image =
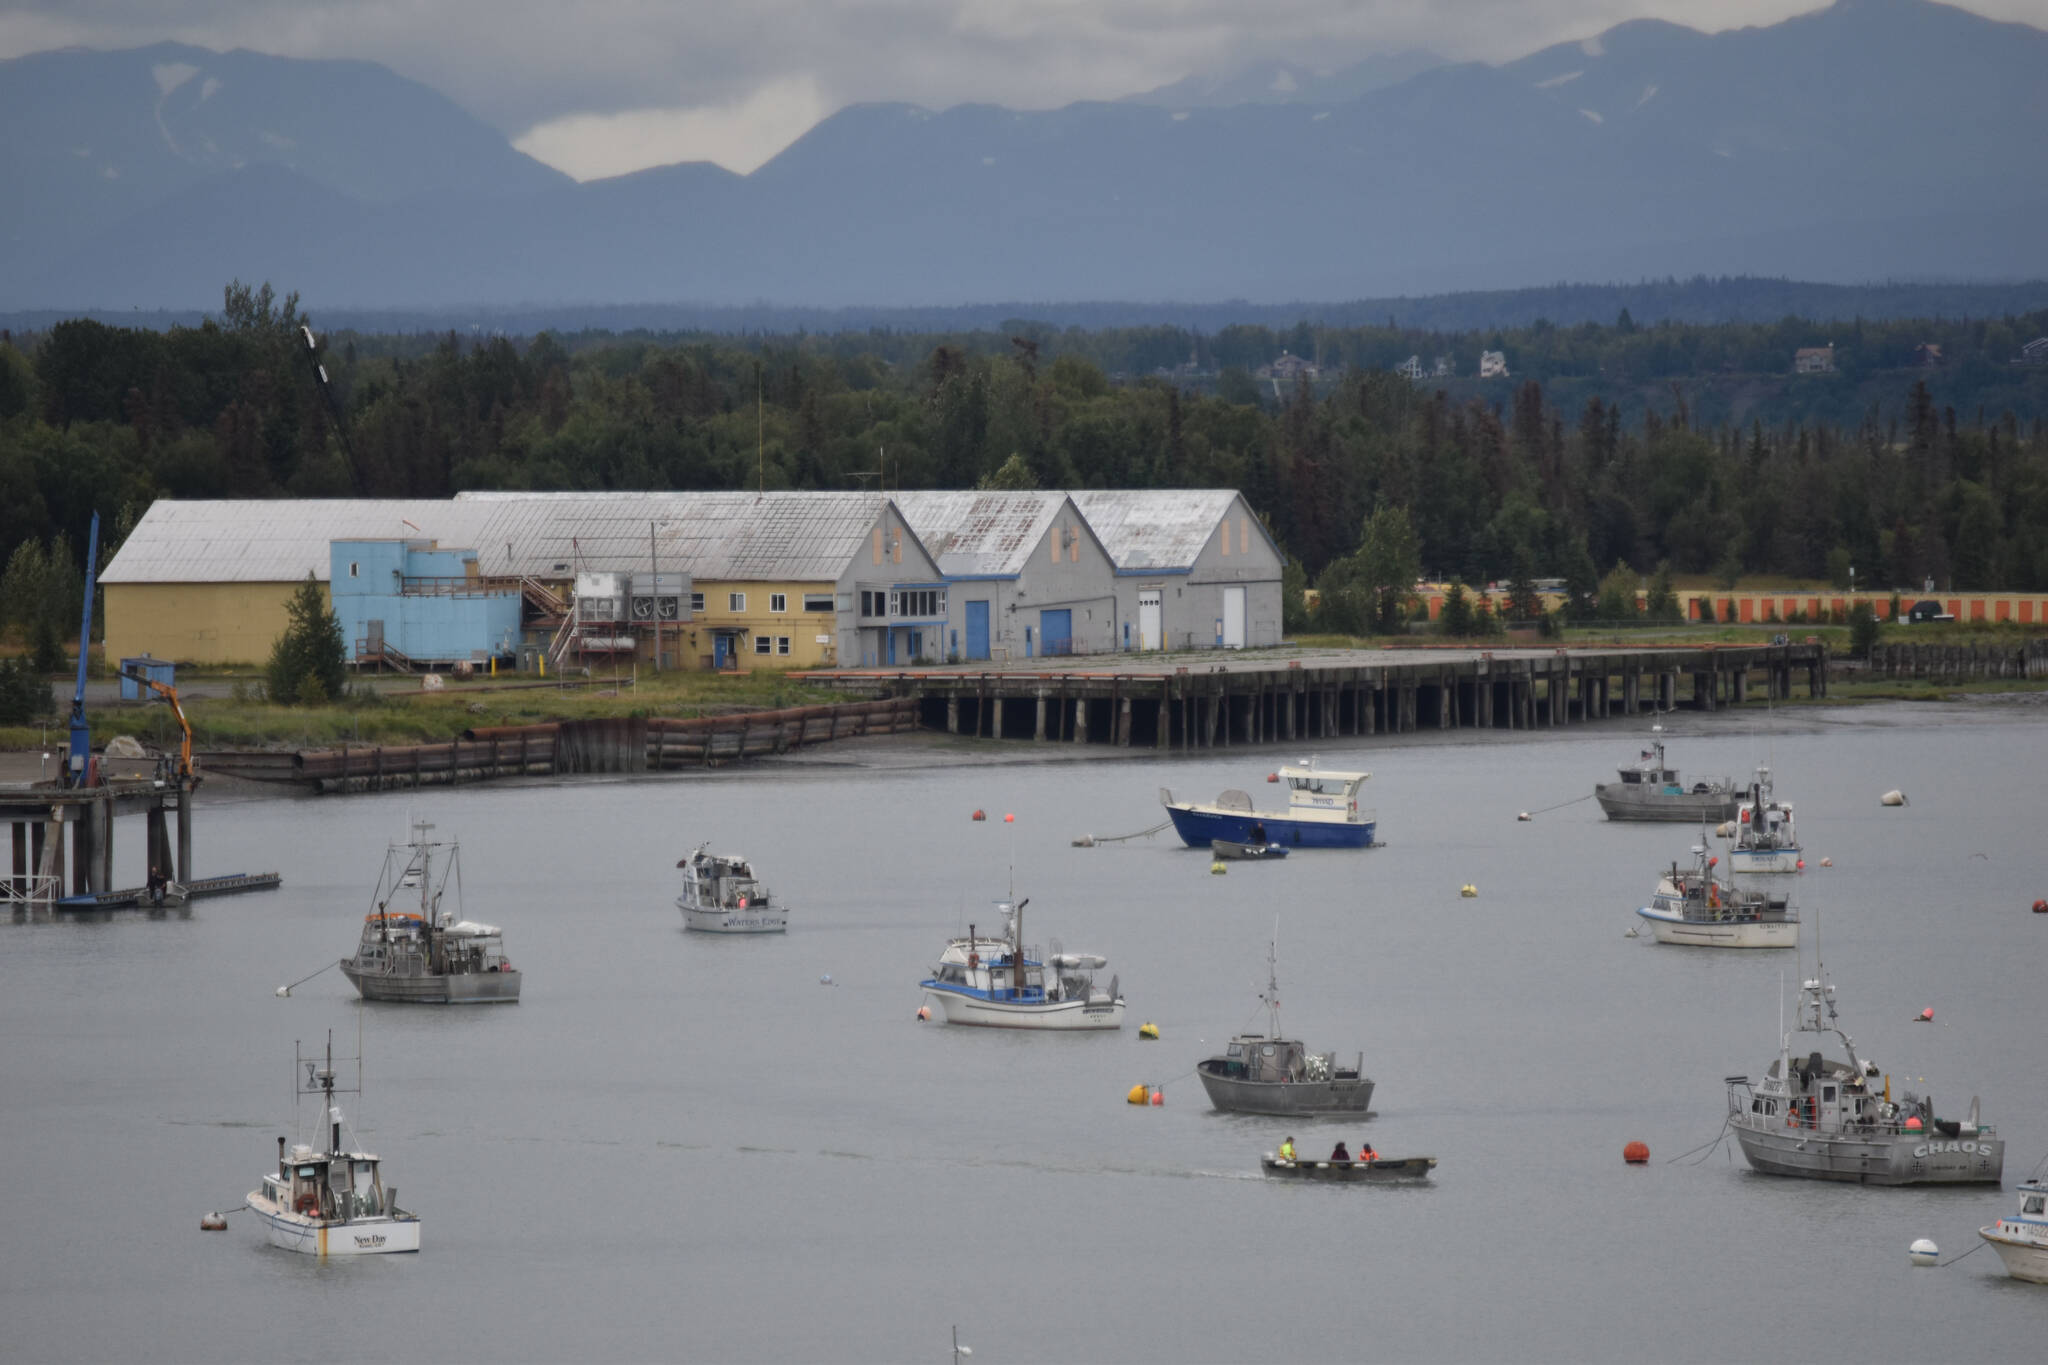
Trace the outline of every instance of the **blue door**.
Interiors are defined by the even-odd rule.
[[[732,639],[729,635],[714,635],[714,668],[718,670],[726,669],[730,662]]]
[[[985,600],[968,600],[966,604],[966,631],[967,639],[966,658],[970,660],[985,660],[991,658],[989,618],[989,602]]]
[[[1042,610],[1040,614],[1040,632],[1042,652],[1047,656],[1072,654],[1072,632],[1071,609]]]
[[[897,661],[897,632],[894,628],[886,630],[886,651],[885,664],[894,665]]]

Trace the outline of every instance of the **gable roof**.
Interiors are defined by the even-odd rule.
[[[891,495],[905,518],[946,576],[1018,576],[1069,498],[1063,491],[964,491],[900,491]]]
[[[1120,571],[1188,571],[1238,496],[1232,489],[1077,491],[1070,496]],[[1262,524],[1252,518],[1262,537],[1279,553]]]
[[[654,566],[708,580],[836,581],[863,548],[890,499],[881,493],[786,492],[466,493],[449,500],[160,500],[152,505],[100,576],[103,582],[278,582],[328,578],[330,540],[406,538],[477,550],[482,575],[556,577],[576,569],[627,571]]]

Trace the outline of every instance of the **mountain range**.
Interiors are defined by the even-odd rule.
[[[227,279],[268,280],[319,308],[677,301],[834,307],[1094,298],[1147,301],[1329,299],[1664,276],[1754,274],[1828,281],[1996,279],[2048,275],[2048,32],[1918,0],[1843,0],[1777,24],[1710,35],[1660,21],[1635,21],[1504,64],[1374,65],[1323,77],[1270,66],[1234,78],[1041,112],[874,103],[841,110],[746,177],[700,162],[578,184],[522,154],[444,97],[370,63],[305,61],[167,45],[116,53],[67,50],[0,62],[0,173],[21,192],[0,199],[0,308],[185,308],[215,304]]]

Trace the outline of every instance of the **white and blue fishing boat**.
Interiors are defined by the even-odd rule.
[[[1170,789],[1160,788],[1160,797],[1179,836],[1191,847],[1208,847],[1218,840],[1255,846],[1316,847],[1368,847],[1374,842],[1376,812],[1359,809],[1358,793],[1370,773],[1323,770],[1306,763],[1279,768],[1275,777],[1288,786],[1289,803],[1285,811],[1256,810],[1244,791],[1225,790],[1211,803],[1176,801]]]
[[[1007,919],[1004,938],[981,937],[972,924],[966,937],[950,939],[933,974],[919,984],[935,1000],[944,1022],[979,1026],[1043,1030],[1093,1030],[1121,1028],[1126,1005],[1114,976],[1106,989],[1095,985],[1093,973],[1108,964],[1101,955],[1065,953],[1055,940],[1050,955],[1023,943],[1022,913],[1030,898],[1015,902],[999,901],[995,909]]]
[[[1730,871],[1737,874],[1794,873],[1804,870],[1803,851],[1796,835],[1792,802],[1777,799],[1773,794],[1770,767],[1758,766],[1748,797],[1731,829],[1733,840],[1728,851]]]
[[[2017,1192],[2021,1204],[2016,1212],[2002,1217],[1993,1225],[1981,1228],[1978,1235],[1999,1253],[2011,1278],[2048,1285],[2048,1182],[2043,1181],[2038,1167],[2035,1175],[2020,1183]]]

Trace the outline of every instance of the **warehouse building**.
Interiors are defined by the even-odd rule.
[[[1119,615],[1135,624],[1131,649],[1173,649],[1269,647],[1281,643],[1282,552],[1243,498],[1233,490],[1127,490],[1075,492],[1072,501],[1107,550],[1115,568]]]
[[[945,660],[1001,660],[1104,652],[1128,647],[1129,622],[1119,620],[1113,564],[1071,499],[1060,491],[901,491],[890,495],[935,560],[949,590]]]

